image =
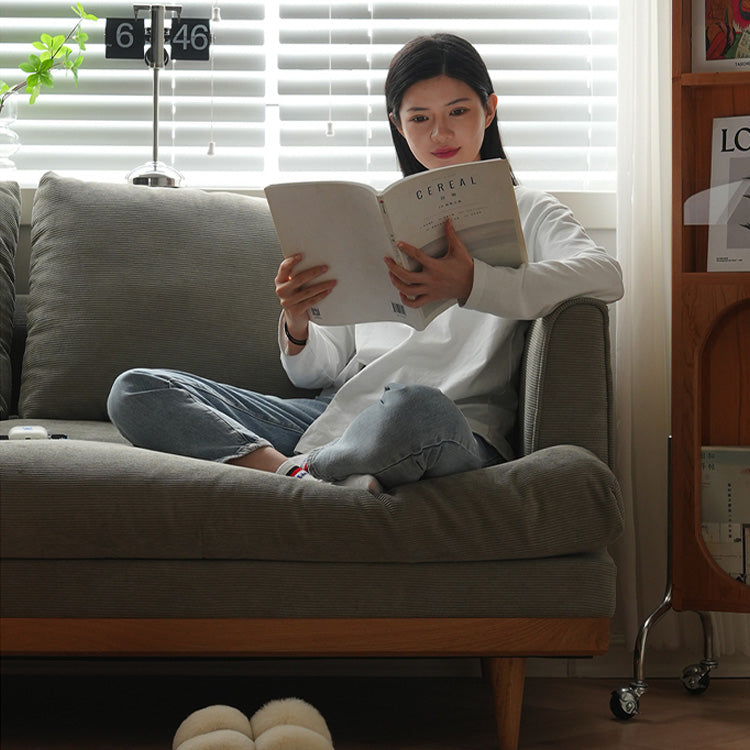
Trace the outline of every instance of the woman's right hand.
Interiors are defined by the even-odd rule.
[[[324,265],[311,268],[295,273],[295,269],[302,259],[302,253],[284,259],[280,265],[275,280],[275,287],[276,293],[284,312],[285,321],[289,332],[294,338],[306,340],[309,318],[309,309],[328,296],[337,283],[336,279],[329,279],[315,283],[315,279],[328,272],[328,267]]]

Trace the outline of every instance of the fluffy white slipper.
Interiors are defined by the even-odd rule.
[[[254,741],[241,732],[229,729],[220,729],[189,738],[179,745],[175,750],[257,750],[256,745]]]
[[[251,717],[250,722],[252,729],[252,736],[257,739],[270,728],[281,725],[289,725],[307,728],[331,741],[331,734],[323,717],[317,709],[310,704],[298,698],[287,698],[272,701],[263,706]]]
[[[334,750],[332,742],[317,732],[302,726],[278,725],[270,728],[257,737],[255,744],[256,750]]]
[[[173,738],[172,748],[175,750],[188,739],[223,729],[230,730],[240,733],[252,740],[254,736],[250,722],[245,714],[233,707],[225,705],[213,705],[196,711],[191,714],[180,724]]]

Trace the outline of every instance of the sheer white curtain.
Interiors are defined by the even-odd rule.
[[[617,307],[615,358],[617,426],[617,471],[625,495],[628,531],[614,550],[619,573],[617,630],[625,634],[627,645],[633,644],[641,623],[662,601],[665,589],[667,564],[667,459],[669,429],[670,287],[671,103],[671,4],[649,0],[624,0],[619,5],[617,249],[624,274],[626,295]],[[699,619],[691,614],[670,612],[649,632],[648,649],[689,647],[703,654]],[[714,614],[718,654],[750,653],[750,615]]]

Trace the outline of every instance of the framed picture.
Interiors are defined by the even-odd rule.
[[[739,71],[750,71],[750,0],[692,0],[692,72]]]

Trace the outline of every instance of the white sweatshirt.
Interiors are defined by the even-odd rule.
[[[455,305],[436,317],[422,332],[400,323],[370,323],[351,326],[323,327],[310,323],[307,344],[298,355],[289,355],[282,325],[278,331],[282,364],[294,385],[336,394],[325,412],[306,430],[296,448],[300,453],[324,445],[341,435],[356,415],[380,397],[387,383],[423,384],[437,387],[454,401],[468,420],[474,432],[487,439],[507,460],[514,457],[508,440],[517,412],[516,384],[528,321],[545,315],[561,302],[575,296],[591,296],[611,304],[624,294],[619,264],[591,240],[569,209],[552,196],[537,190],[518,186],[516,196],[530,263],[517,268],[492,267],[475,260],[473,289],[464,306]]]

